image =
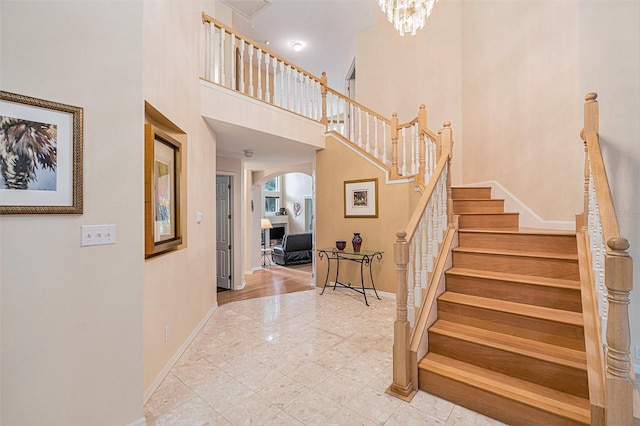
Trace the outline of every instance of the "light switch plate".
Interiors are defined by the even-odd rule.
[[[107,245],[116,243],[116,224],[110,224],[106,225],[81,225],[81,246]]]

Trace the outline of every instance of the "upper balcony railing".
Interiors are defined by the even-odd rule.
[[[240,34],[230,27],[203,13],[202,18],[205,30],[203,79],[290,112],[324,124],[327,131],[340,136],[388,170],[391,179],[412,178],[419,184],[427,183],[435,167],[437,136],[427,128],[426,109],[422,105],[417,118],[406,124],[399,124],[396,113],[392,118],[386,118],[361,104],[328,87],[326,73],[319,77],[295,65],[263,46]]]

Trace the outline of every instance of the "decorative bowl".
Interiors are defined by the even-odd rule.
[[[341,251],[345,249],[346,245],[346,241],[336,241],[336,248]]]

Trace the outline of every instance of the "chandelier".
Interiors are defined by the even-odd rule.
[[[426,20],[431,13],[434,6],[438,0],[377,0],[379,5],[384,13],[386,13],[388,20],[394,24],[394,26],[401,36],[409,32],[414,36],[418,29],[424,27]]]

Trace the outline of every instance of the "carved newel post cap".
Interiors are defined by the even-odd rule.
[[[607,243],[608,246],[612,251],[622,253],[626,252],[630,246],[629,242],[627,239],[620,237],[616,237],[608,240]]]
[[[407,234],[405,230],[400,230],[396,232],[396,237],[400,240],[405,240]]]
[[[419,107],[420,111],[421,110],[427,109],[426,108],[425,104],[421,104]]]
[[[449,128],[451,125],[452,124],[448,121],[445,121],[443,124],[443,125],[445,128]]]
[[[585,101],[590,102],[592,102],[596,100],[597,98],[597,93],[595,92],[590,92],[585,95]]]
[[[392,115],[392,117],[397,117],[397,112],[394,112]]]

